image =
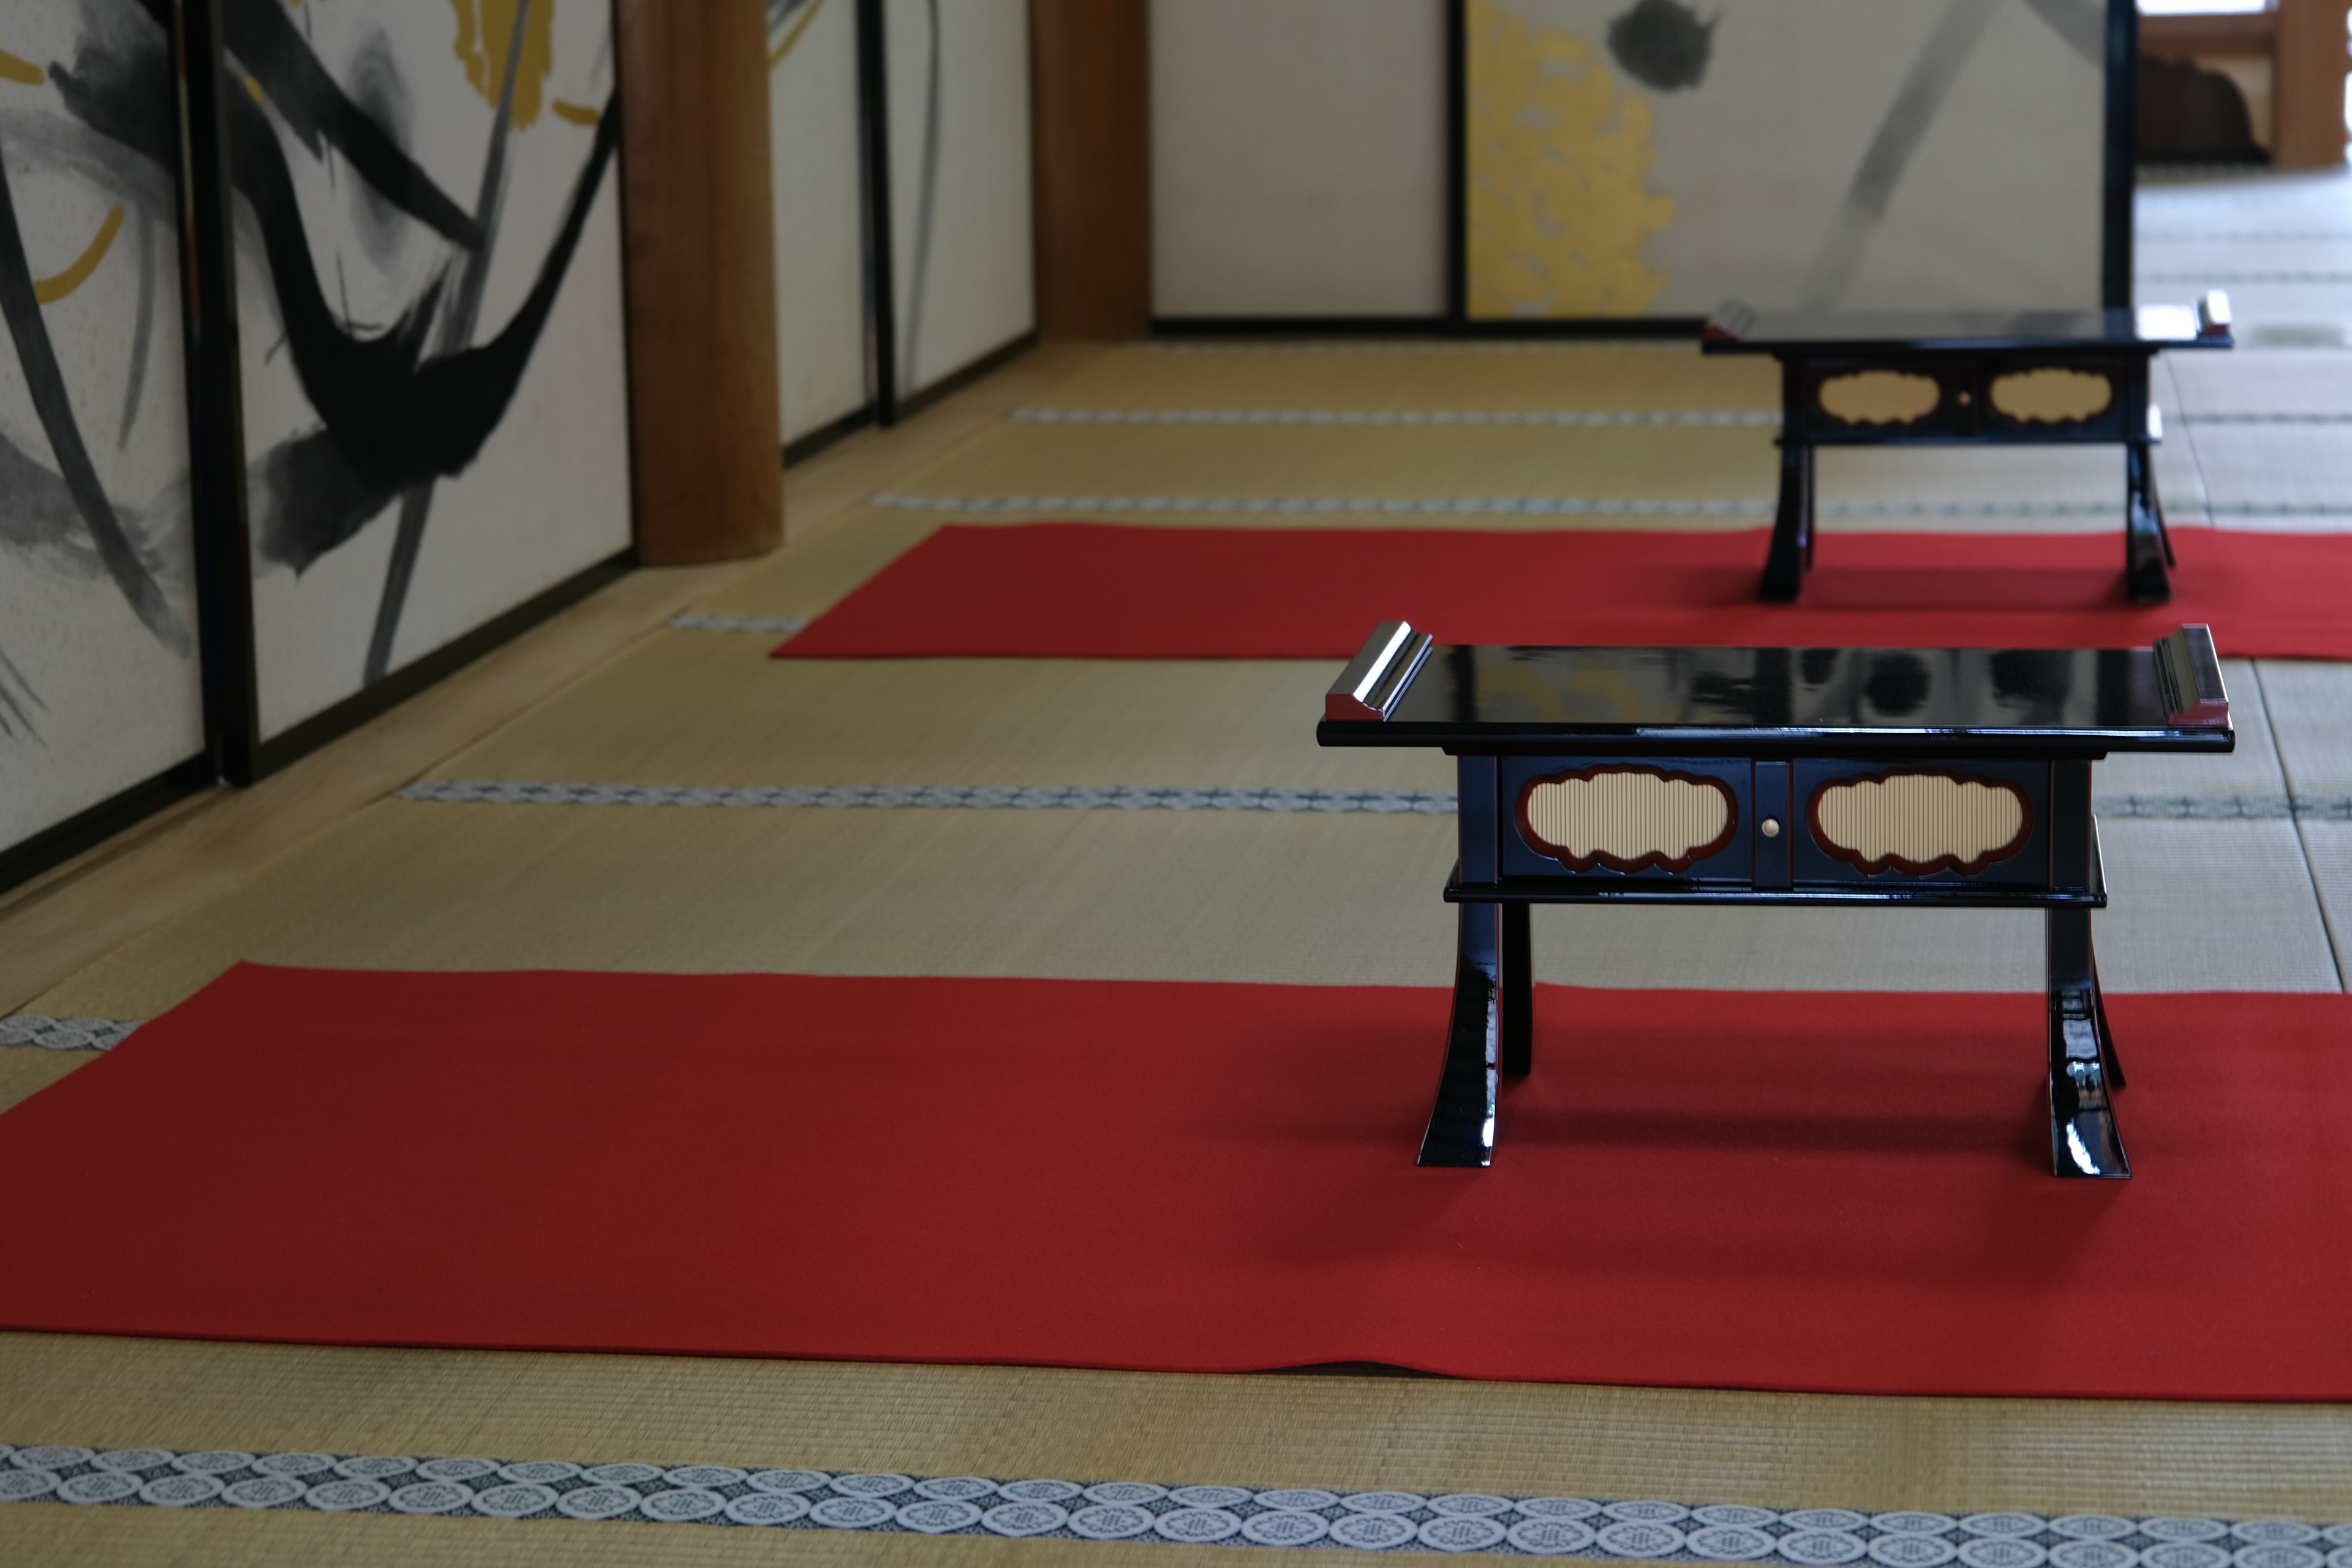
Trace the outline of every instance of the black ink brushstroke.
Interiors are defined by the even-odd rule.
[[[568,215],[523,305],[497,337],[481,346],[431,359],[419,357],[441,285],[436,284],[389,332],[365,339],[345,332],[326,302],[282,149],[259,108],[247,99],[230,111],[231,168],[259,226],[290,354],[306,395],[363,480],[397,486],[459,472],[469,465],[502,416],[545,323],[617,142],[619,110],[616,95],[599,121],[592,152],[577,183]]]
[[[2105,62],[2106,7],[2096,0],[2024,0],[2024,4],[2086,61],[2104,69]]]
[[[1710,59],[1713,32],[1720,18],[1706,20],[1679,0],[1639,0],[1612,21],[1605,37],[1612,55],[1628,74],[1654,90],[1672,91],[1697,86],[1702,82]]]
[[[0,159],[0,317],[4,315],[28,391],[66,484],[111,577],[140,620],[170,651],[184,656],[192,650],[194,641],[134,549],[100,481],[79,429],[36,294],[5,164]]]
[[[901,389],[916,389],[917,353],[928,289],[941,152],[943,95],[941,16],[939,0],[928,0],[929,47],[925,98],[925,118],[919,170],[916,230],[911,259],[907,321],[901,344]]]
[[[118,437],[118,451],[126,447],[140,411],[149,363],[154,322],[154,298],[157,283],[155,226],[143,216],[136,219],[139,231],[140,260],[139,296]]]
[[[2000,0],[1946,0],[1945,6],[1873,137],[1800,297],[1801,310],[1832,310],[1842,300],[1911,160],[1927,137],[1950,89],[1970,58]]]
[[[47,73],[70,115],[100,135],[129,149],[175,179],[178,173],[173,106],[177,100],[164,32],[137,26],[131,13],[101,14],[88,6],[72,68],[52,62]]]
[[[475,212],[483,240],[466,258],[433,347],[436,354],[445,355],[470,347],[477,326],[504,198],[508,141],[513,126],[514,98],[529,25],[530,0],[519,0],[510,18],[510,37]],[[362,683],[373,684],[388,673],[399,625],[421,547],[433,494],[431,480],[411,486],[404,496],[375,619],[362,668]]]
[[[233,162],[261,226],[295,369],[326,429],[304,440],[330,445],[287,453],[278,472],[288,485],[320,483],[326,505],[282,516],[257,533],[268,555],[289,564],[307,563],[345,540],[402,489],[425,480],[452,477],[468,466],[503,416],[546,322],[617,144],[619,109],[616,96],[599,121],[593,151],[577,181],[569,213],[522,307],[490,342],[418,363],[423,335],[438,299],[438,284],[388,334],[362,340],[344,333],[326,308],[278,143],[273,136],[233,133]],[[300,489],[281,489],[273,476],[268,489],[291,501]]]
[[[352,468],[332,432],[320,427],[280,443],[248,468],[253,546],[264,560],[303,573],[321,556],[343,543],[390,506],[399,493],[398,488],[362,479]]]
[[[0,735],[16,740],[17,728],[21,727],[27,737],[46,749],[47,743],[33,718],[8,690],[11,680],[24,694],[25,698],[44,713],[48,711],[47,706],[20,669],[0,649],[0,701],[15,718],[15,726],[10,725],[6,715],[0,715]]]
[[[289,130],[314,156],[323,142],[331,146],[381,194],[452,241],[469,249],[480,242],[474,223],[373,119],[348,97],[321,65],[278,0],[223,0],[222,13],[226,46],[278,111]],[[141,0],[147,13],[168,33],[172,25],[170,0]]]

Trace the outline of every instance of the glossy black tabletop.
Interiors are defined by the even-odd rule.
[[[1663,753],[1917,758],[1952,755],[2092,758],[2117,751],[2231,752],[2235,741],[2228,723],[2180,724],[2169,719],[2152,650],[1557,647],[1434,645],[1383,719],[1322,720],[1318,742],[1328,746],[1437,746],[1452,752],[1595,754],[1641,750]]]
[[[2185,305],[2149,305],[2137,309],[2022,311],[1834,311],[1759,313],[1735,302],[1725,305],[1708,321],[1702,342],[1708,353],[1925,353],[1955,352],[2145,350],[2231,346],[2225,321],[2220,331],[2201,330],[2198,309]]]

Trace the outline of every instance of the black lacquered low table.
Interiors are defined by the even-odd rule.
[[[1323,746],[1437,747],[1459,760],[1459,858],[1444,897],[1459,906],[1457,963],[1446,1053],[1420,1163],[1486,1166],[1496,1140],[1498,1077],[1530,1070],[1532,1000],[1528,918],[1531,904],[1861,905],[2045,910],[2048,1082],[2053,1171],[2061,1176],[2128,1177],[2111,1095],[2124,1081],[2099,989],[2090,916],[2106,901],[2092,805],[2092,763],[2112,752],[2231,752],[2235,743],[2210,630],[2188,625],[2148,648],[2117,651],[1446,647],[1400,621],[1379,626],[1330,690],[1317,738]]]
[[[1766,601],[1796,599],[1815,552],[1814,451],[1823,446],[2107,443],[2125,447],[2125,579],[2129,597],[2144,605],[2168,601],[2173,556],[2152,468],[2152,447],[2162,438],[2160,416],[2148,395],[2149,364],[2158,351],[2231,346],[2228,300],[2217,290],[2194,308],[2168,306],[2074,311],[1759,314],[1738,303],[1727,304],[1704,329],[1703,352],[1713,354],[1771,354],[1781,363],[1783,405],[1780,485],[1774,532],[1759,591]]]

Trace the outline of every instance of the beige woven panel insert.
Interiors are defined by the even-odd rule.
[[[1580,860],[1601,853],[1628,863],[1654,856],[1664,860],[1678,860],[1721,837],[1729,821],[1730,799],[1722,787],[1639,772],[1615,772],[1534,784],[1526,797],[1528,821],[1538,837]]]
[[[1826,786],[1819,793],[1814,813],[1821,836],[1831,847],[1853,853],[1874,866],[1896,859],[1925,867],[1947,857],[1964,865],[1978,861],[2016,840],[2024,824],[2024,797],[2013,787],[1927,773],[1907,773]]]

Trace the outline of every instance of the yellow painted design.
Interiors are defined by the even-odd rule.
[[[1649,145],[1652,111],[1640,95],[1622,90],[1593,44],[1563,31],[1532,28],[1495,0],[1470,0],[1467,11],[1468,142],[1468,309],[1475,318],[1635,315],[1647,309],[1666,285],[1666,276],[1643,262],[1641,246],[1674,219],[1674,201],[1645,191],[1643,180],[1656,156]]]
[[[48,279],[35,280],[34,287],[36,300],[44,305],[61,300],[69,296],[87,280],[105,258],[124,221],[124,208],[117,204],[110,211],[94,237],[79,257],[64,270]]]
[[[824,5],[824,0],[814,0],[806,7],[800,18],[772,50],[770,57],[770,64],[772,70],[789,55]]]
[[[2011,418],[2036,423],[2071,423],[2091,418],[2105,411],[2113,402],[2113,386],[2106,377],[2095,374],[2053,367],[2000,376],[1991,384],[1990,396],[1996,409]]]
[[[40,86],[46,79],[39,67],[4,50],[0,50],[0,79],[28,85]]]
[[[602,111],[597,109],[558,99],[551,101],[551,110],[558,118],[576,125],[593,126],[600,121]]]
[[[449,0],[458,23],[455,52],[466,69],[467,79],[494,109],[500,99],[520,0]],[[551,69],[552,0],[534,0],[530,6],[515,86],[512,122],[519,130],[535,123],[542,106],[542,90]]]
[[[1873,425],[1908,424],[1934,411],[1942,398],[1939,384],[1930,376],[1890,371],[1867,371],[1829,378],[1820,387],[1819,401],[1823,410],[1841,421]]]
[[[265,102],[265,93],[261,85],[256,78],[248,74],[244,79],[244,86],[249,96],[257,103]]]

